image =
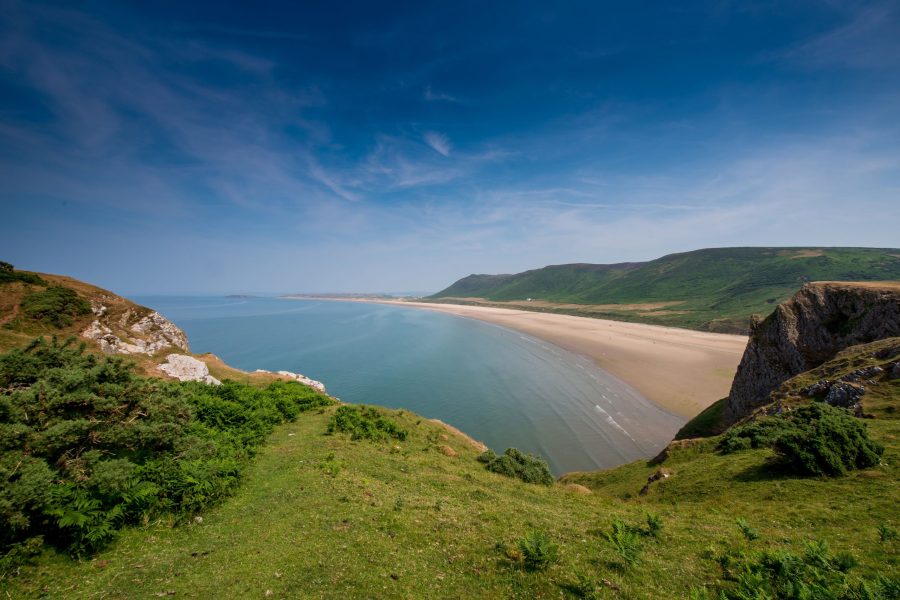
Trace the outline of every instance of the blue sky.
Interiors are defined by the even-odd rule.
[[[701,247],[751,245],[899,246],[900,217],[900,10],[896,2],[522,3],[449,2],[241,4],[164,2],[49,4],[0,0],[0,258],[23,268],[70,274],[126,294],[270,291],[434,291],[471,272],[514,272],[547,264],[641,260]]]

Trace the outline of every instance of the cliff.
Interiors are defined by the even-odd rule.
[[[819,366],[847,347],[900,335],[900,283],[892,282],[866,283],[820,282],[806,285],[790,299],[779,305],[771,315],[763,320],[755,319],[752,324],[750,338],[725,404],[722,417],[723,425],[730,425],[764,404],[773,390],[791,377]]]

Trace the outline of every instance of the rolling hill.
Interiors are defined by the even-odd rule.
[[[620,320],[636,321],[714,331],[746,333],[751,314],[766,314],[809,281],[864,281],[900,279],[900,249],[846,248],[746,248],[705,249],[669,255],[649,262],[634,262],[605,265],[584,263],[555,265],[511,275],[469,275],[427,299],[433,301],[490,304],[533,310],[549,311]]]

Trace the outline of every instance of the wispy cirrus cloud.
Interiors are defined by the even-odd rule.
[[[439,102],[462,103],[463,101],[457,97],[446,93],[435,91],[430,85],[425,88],[423,95],[424,99],[430,102]]]
[[[773,59],[783,60],[807,68],[821,69],[836,66],[855,69],[876,70],[900,67],[900,10],[896,2],[877,2],[858,9],[848,6],[844,7],[844,23],[828,31],[793,45],[782,51],[770,55]]]
[[[435,151],[445,157],[449,157],[453,147],[448,136],[439,132],[429,131],[424,134],[423,138],[427,145]]]

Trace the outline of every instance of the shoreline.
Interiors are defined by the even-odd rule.
[[[527,334],[588,358],[600,368],[625,382],[654,404],[671,413],[689,419],[698,414],[712,403],[728,395],[733,378],[747,343],[747,336],[714,333],[653,325],[493,307],[355,298],[284,298],[289,299],[323,300],[361,302],[429,310],[487,322]]]

